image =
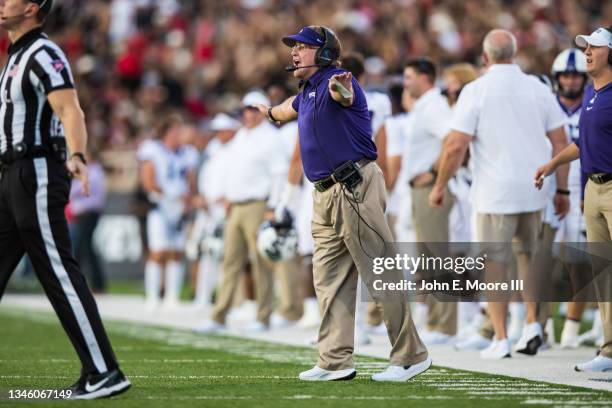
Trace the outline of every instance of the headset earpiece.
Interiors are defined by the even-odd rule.
[[[324,43],[317,51],[315,55],[315,64],[321,67],[326,67],[332,64],[332,62],[338,58],[335,50],[337,41],[334,34],[330,30],[325,27],[321,27],[322,31],[323,31]]]
[[[609,49],[608,58],[608,63],[611,67],[612,65],[612,48]],[[612,33],[612,26],[610,27],[605,28],[611,35]]]

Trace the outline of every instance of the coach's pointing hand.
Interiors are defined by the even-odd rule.
[[[82,162],[80,158],[76,156],[72,156],[67,162],[67,166],[68,170],[72,176],[79,179],[81,183],[82,187],[82,191],[85,196],[89,196],[90,192],[90,188],[88,174],[88,169],[86,165]]]

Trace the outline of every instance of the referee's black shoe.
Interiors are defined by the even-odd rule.
[[[120,394],[126,391],[130,388],[131,384],[127,377],[118,369],[101,374],[93,374],[81,376],[77,382],[70,387],[71,394],[69,399],[94,399],[105,398]]]

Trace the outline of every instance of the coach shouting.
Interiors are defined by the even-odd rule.
[[[0,3],[0,26],[8,31],[10,42],[8,60],[0,76],[0,298],[12,272],[23,255],[27,253],[46,293],[82,363],[82,377],[72,386],[70,396],[74,398],[89,399],[111,396],[126,391],[131,383],[121,372],[103,326],[93,297],[73,255],[64,210],[70,191],[70,173],[79,178],[86,194],[89,188],[84,152],[87,138],[83,114],[78,101],[70,68],[63,52],[43,34],[41,27],[52,6],[52,0],[5,0]],[[66,141],[71,155],[67,158]]]
[[[537,171],[535,181],[538,188],[542,187],[544,177],[553,173],[556,168],[579,158],[583,172],[589,175],[585,190],[584,211],[588,242],[603,242],[609,244],[612,240],[612,27],[607,28],[599,28],[590,35],[580,35],[576,37],[576,44],[585,49],[587,64],[587,73],[593,78],[593,84],[587,87],[582,105],[582,111],[579,121],[579,139],[564,149],[548,163]],[[610,299],[610,286],[598,286],[600,296],[599,307],[604,330],[604,341],[599,355],[590,361],[576,365],[575,371],[601,372],[612,371],[612,303]],[[609,279],[610,271],[600,273]],[[606,255],[601,258],[609,259]]]
[[[310,26],[302,28],[299,33],[282,38],[283,43],[291,48],[293,67],[286,68],[302,81],[299,94],[274,107],[258,106],[272,121],[286,122],[297,118],[301,153],[305,174],[315,184],[312,229],[315,246],[313,255],[315,288],[322,313],[322,319],[319,331],[319,360],[315,367],[300,374],[299,379],[311,381],[348,380],[356,376],[353,359],[356,291],[358,272],[367,288],[371,290],[375,275],[371,269],[371,257],[380,256],[381,250],[392,243],[392,235],[385,218],[386,195],[383,174],[375,162],[377,155],[371,136],[371,120],[364,94],[357,81],[346,71],[340,68],[341,45],[335,34],[325,27]],[[372,292],[373,299],[381,301],[385,323],[392,346],[391,365],[384,371],[371,377],[377,381],[406,381],[430,368],[431,360],[415,329],[405,297],[401,292],[385,293],[384,299]],[[400,281],[400,273],[389,271],[385,278]]]

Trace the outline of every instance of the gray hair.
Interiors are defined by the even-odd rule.
[[[506,30],[500,29],[493,29],[485,37],[483,43],[483,49],[489,60],[493,63],[498,62],[511,61],[514,57],[517,51],[517,44],[516,39],[512,33]]]

